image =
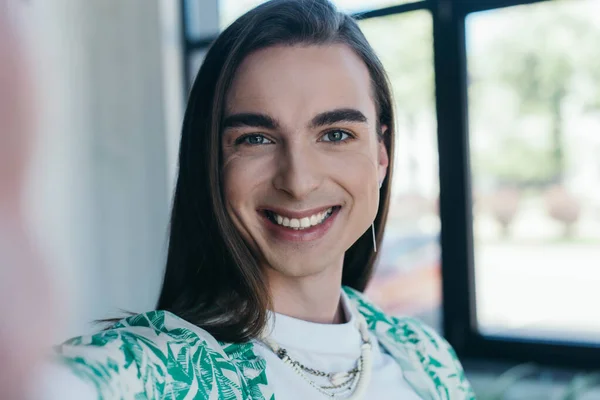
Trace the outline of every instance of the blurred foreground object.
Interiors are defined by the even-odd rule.
[[[37,364],[41,359],[52,335],[50,328],[53,322],[52,305],[46,270],[32,241],[27,227],[23,196],[30,151],[34,137],[36,115],[30,70],[31,64],[27,62],[26,46],[19,35],[20,23],[15,17],[16,7],[21,5],[9,0],[0,0],[0,237],[0,314],[2,318],[0,325],[0,399],[25,399],[25,391],[30,384]]]

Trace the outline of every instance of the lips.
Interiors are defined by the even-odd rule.
[[[323,211],[300,218],[295,218],[290,216],[282,215],[270,210],[266,210],[267,217],[273,222],[281,226],[282,226],[297,230],[302,230],[322,224],[325,220],[331,216],[333,211],[333,206]]]
[[[279,226],[294,230],[306,230],[322,224],[330,218],[334,212],[341,208],[340,206],[329,206],[302,212],[294,212],[282,209],[264,209],[262,210],[265,216],[273,223]]]
[[[333,206],[327,206],[310,210],[299,212],[292,211],[279,208],[264,208],[258,210],[267,229],[276,239],[288,242],[310,242],[322,238],[329,231],[340,212],[342,206],[337,205]]]

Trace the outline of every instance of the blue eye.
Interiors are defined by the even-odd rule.
[[[262,135],[258,134],[250,134],[242,136],[236,140],[236,145],[243,144],[247,144],[252,146],[268,144],[272,144],[273,142],[269,139]]]
[[[341,130],[334,130],[326,133],[322,136],[322,141],[327,142],[342,142],[347,140],[350,136],[349,134]]]

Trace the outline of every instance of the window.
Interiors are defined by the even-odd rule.
[[[440,223],[437,208],[439,192],[436,121],[434,95],[433,42],[431,13],[425,10],[411,12],[364,20],[360,22],[361,29],[383,62],[393,87],[396,116],[396,130],[395,169],[392,184],[392,198],[389,217],[378,266],[367,292],[370,297],[388,313],[399,315],[414,315],[441,331],[441,296],[440,249],[439,239]]]
[[[600,345],[600,290],[600,154],[600,3],[596,1],[571,1],[567,2],[549,2],[474,13],[467,17],[467,40],[471,161],[474,202],[473,218],[474,230],[476,309],[478,330],[487,335],[552,340],[588,341]]]

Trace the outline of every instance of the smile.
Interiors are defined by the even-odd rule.
[[[304,230],[324,223],[333,213],[335,207],[330,207],[330,208],[319,213],[301,218],[296,218],[280,215],[272,211],[266,210],[266,214],[269,219],[270,220],[278,225],[296,230]]]

